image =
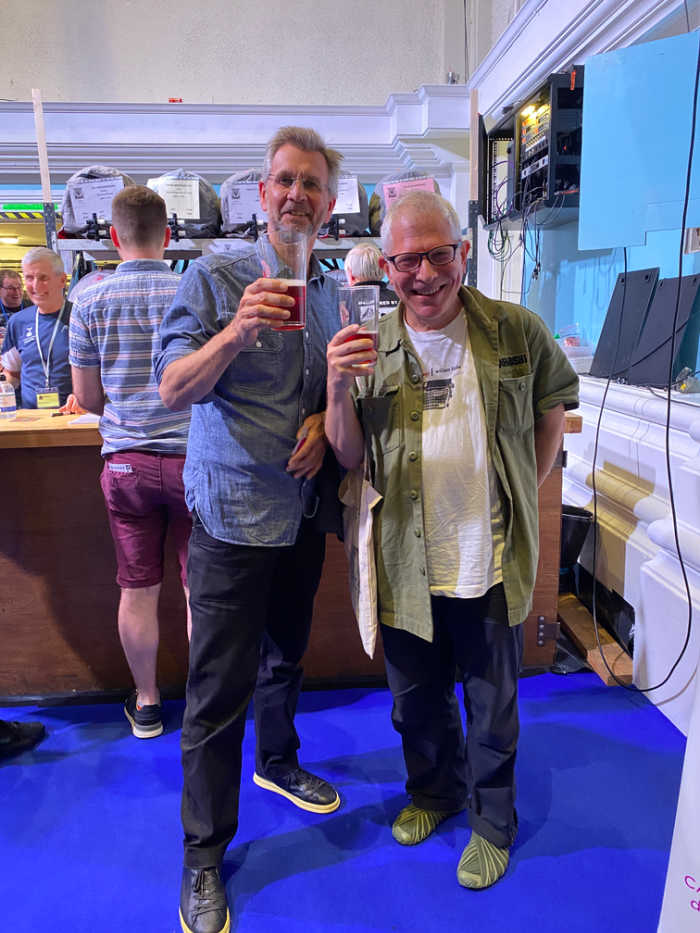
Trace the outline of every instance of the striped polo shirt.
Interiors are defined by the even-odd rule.
[[[74,303],[70,326],[70,364],[76,367],[99,367],[105,395],[104,412],[99,422],[103,441],[102,454],[136,449],[160,453],[185,454],[191,412],[173,412],[166,408],[160,398],[154,371],[154,358],[160,351],[160,324],[179,286],[180,276],[172,272],[165,261],[150,259],[122,261],[113,275],[83,291]]]

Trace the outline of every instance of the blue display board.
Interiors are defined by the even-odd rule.
[[[601,249],[645,244],[647,231],[681,230],[692,119],[692,108],[700,35],[695,32],[593,56],[585,61],[580,209],[578,246],[580,250]],[[686,227],[700,226],[700,118],[696,125],[694,162]]]

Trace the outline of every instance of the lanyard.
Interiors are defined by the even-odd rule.
[[[2,312],[4,323],[7,326],[9,322],[9,315],[8,315],[4,305],[1,301],[0,303],[0,311]]]
[[[39,357],[45,377],[45,384],[48,389],[49,385],[49,380],[51,353],[57,332],[61,322],[63,313],[65,306],[65,300],[57,317],[54,327],[48,349],[46,361],[44,360],[39,337],[39,310],[37,306],[35,317],[35,336]]]

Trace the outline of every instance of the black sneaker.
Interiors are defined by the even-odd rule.
[[[124,713],[131,725],[133,735],[138,738],[145,739],[156,737],[162,734],[163,730],[162,717],[162,708],[160,704],[137,706],[137,694],[135,690],[127,699],[124,706]]]
[[[37,745],[46,736],[46,730],[43,724],[39,722],[30,722],[0,721],[0,758],[9,757],[30,749]]]
[[[328,813],[337,809],[341,803],[338,793],[331,784],[301,768],[297,768],[282,772],[273,776],[263,777],[256,772],[253,779],[258,786],[283,796],[302,809],[318,813]]]
[[[181,888],[179,913],[181,926],[184,933],[230,933],[230,916],[227,904],[225,890],[218,869],[214,867],[199,869],[192,869],[185,867],[183,871]]]

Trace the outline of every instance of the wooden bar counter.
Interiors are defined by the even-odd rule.
[[[50,412],[20,411],[15,420],[0,422],[0,474],[2,478],[0,520],[0,697],[48,697],[107,691],[128,691],[131,681],[118,638],[116,565],[99,478],[103,463],[100,453],[101,440],[96,423],[84,423],[76,416],[52,417]],[[381,642],[372,661],[363,652],[349,600],[344,549],[334,536],[327,536],[327,558],[315,607],[311,643],[304,662],[307,681],[344,683],[383,677]],[[554,649],[550,624],[555,625],[558,581],[561,468],[556,466],[540,493],[541,554],[534,610],[526,625],[526,665],[550,664]],[[184,687],[187,665],[184,598],[180,590],[174,552],[168,551],[160,608],[159,682],[164,692],[179,693]],[[576,430],[576,416],[569,416],[567,430]]]

